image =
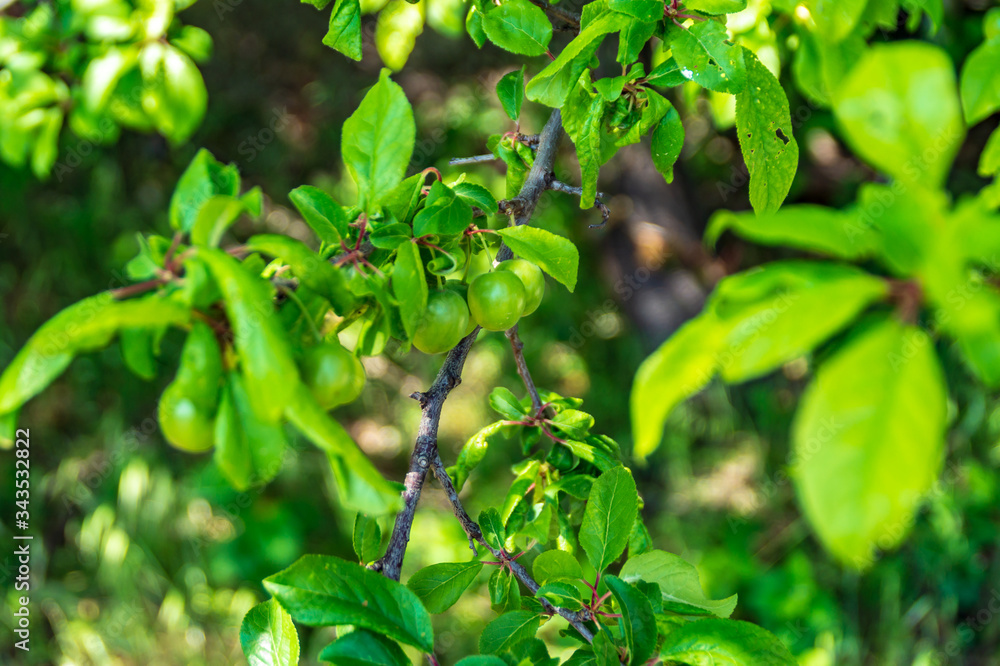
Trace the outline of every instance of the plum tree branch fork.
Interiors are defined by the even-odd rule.
[[[439,458],[437,446],[437,433],[443,405],[450,392],[459,385],[465,361],[479,331],[478,327],[449,352],[434,382],[427,391],[410,395],[420,402],[422,413],[417,435],[402,493],[403,507],[396,517],[394,527],[385,554],[370,566],[392,580],[399,580],[416,508],[427,473]],[[547,190],[558,146],[563,133],[560,111],[554,110],[540,136],[535,161],[518,196],[507,202],[516,224],[527,224],[542,193]],[[504,244],[496,257],[501,261],[512,257],[512,251]]]

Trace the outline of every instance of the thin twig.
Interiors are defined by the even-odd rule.
[[[518,325],[507,330],[505,334],[511,345],[518,372],[531,398],[533,408],[532,413],[536,414],[542,409],[542,402],[525,360],[523,353],[524,344],[520,339],[518,333]]]
[[[552,178],[549,184],[549,189],[579,196],[582,196],[582,187],[572,186]],[[610,210],[602,201],[604,194],[599,192],[595,198],[595,204],[601,212],[602,216],[602,223],[597,225],[589,225],[591,229],[605,226],[610,218]]]
[[[524,567],[507,553],[490,545],[485,539],[479,526],[467,513],[449,476],[438,454],[433,461],[435,475],[448,497],[454,513],[471,541],[476,541],[488,550],[498,561],[506,563],[511,571],[533,596],[541,588]],[[588,614],[581,612],[575,612],[561,607],[555,606],[544,597],[537,598],[546,613],[559,615],[564,618],[588,641],[593,641],[593,634],[585,624],[590,618]]]
[[[491,154],[485,154],[468,157],[453,158],[449,160],[449,165],[455,166],[456,165],[465,165],[493,161],[499,158]]]
[[[150,280],[122,287],[110,291],[111,295],[116,299],[124,299],[151,291],[167,283],[167,280],[160,278]]]

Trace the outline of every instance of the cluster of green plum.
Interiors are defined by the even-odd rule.
[[[513,259],[502,262],[492,271],[478,275],[469,284],[451,280],[441,289],[433,291],[429,294],[425,313],[413,336],[413,345],[423,353],[434,354],[448,351],[478,326],[490,331],[504,331],[514,326],[520,318],[534,312],[542,301],[545,285],[543,273],[539,267],[525,259]]]
[[[435,354],[449,350],[478,326],[490,331],[504,331],[515,325],[521,317],[533,313],[542,301],[545,285],[543,272],[534,264],[521,258],[502,262],[492,271],[478,275],[469,284],[450,280],[442,289],[430,292],[425,313],[414,335],[413,345],[424,353]],[[165,439],[176,448],[191,452],[202,452],[211,449],[220,436],[219,429],[227,427],[216,418],[223,400],[238,399],[234,392],[242,390],[234,372],[226,369],[223,353],[215,334],[206,323],[196,321],[185,342],[177,375],[162,393],[158,410],[160,425]],[[354,401],[361,394],[365,381],[364,368],[356,356],[334,339],[306,347],[299,362],[302,379],[322,408],[328,409]]]

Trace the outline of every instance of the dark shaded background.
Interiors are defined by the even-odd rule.
[[[230,490],[206,457],[180,453],[165,445],[156,425],[156,398],[173,373],[181,338],[166,338],[160,379],[146,383],[126,372],[117,347],[76,360],[64,377],[24,409],[20,422],[32,432],[32,519],[36,534],[32,653],[13,650],[8,630],[0,633],[0,662],[31,664],[243,664],[237,630],[244,611],[266,596],[258,581],[308,552],[350,556],[350,515],[342,515],[327,484],[321,453],[300,442],[273,484],[241,494]],[[779,375],[731,389],[715,384],[672,416],[665,444],[637,474],[655,544],[697,564],[712,596],[740,593],[736,617],[760,623],[780,636],[806,665],[1000,663],[1000,584],[996,442],[1000,424],[996,402],[976,387],[948,350],[943,349],[955,402],[948,466],[909,540],[863,575],[844,571],[819,548],[795,505],[791,486],[778,476],[788,454],[787,427],[810,363],[798,360]],[[289,0],[202,0],[183,16],[215,37],[216,53],[204,70],[210,96],[206,122],[188,145],[174,151],[159,137],[126,133],[115,146],[93,147],[70,135],[63,138],[60,160],[76,152],[83,164],[45,184],[0,165],[0,364],[5,364],[44,320],[80,298],[123,283],[123,267],[136,250],[136,232],[167,233],[166,207],[176,179],[200,145],[239,166],[247,186],[259,184],[270,198],[260,222],[237,225],[236,238],[264,229],[309,238],[286,197],[289,189],[313,183],[348,201],[352,189],[339,168],[340,127],[377,75],[381,62],[368,43],[364,62],[354,64],[321,44],[327,14]],[[539,385],[584,398],[601,431],[629,444],[627,397],[633,373],[644,356],[699,307],[712,284],[724,274],[780,255],[728,239],[711,255],[699,242],[707,218],[717,207],[747,208],[744,171],[732,130],[716,131],[704,105],[682,105],[688,141],[674,185],[666,186],[641,146],[624,151],[601,174],[614,216],[606,229],[588,229],[600,216],[563,194],[546,194],[536,223],[576,240],[581,250],[580,286],[572,299],[554,282],[540,310],[521,324],[527,357]],[[447,158],[483,153],[487,135],[511,129],[492,92],[498,77],[516,66],[511,55],[426,30],[399,80],[417,111],[418,145],[411,167],[437,166],[453,177]],[[405,395],[428,384],[440,360],[415,353],[368,360],[369,384],[362,399],[337,414],[390,479],[403,478],[419,410]],[[803,158],[791,199],[844,206],[871,173],[840,146],[830,114],[808,106],[786,80],[793,112],[804,109],[796,130]],[[521,391],[505,339],[483,335],[468,362],[465,381],[445,406],[440,442],[446,462],[489,417],[485,396],[497,384]],[[468,557],[461,532],[436,488],[421,503],[406,568]],[[486,594],[470,595],[435,622],[442,664],[474,652],[479,630],[491,615]],[[514,452],[495,447],[469,483],[467,506],[471,513],[505,493]],[[966,28],[980,20],[959,6],[937,39],[959,60],[976,42]],[[972,131],[951,179],[956,194],[978,188],[973,166],[990,127]],[[300,627],[305,664],[331,639],[331,632]],[[12,595],[13,545],[0,545],[0,581]],[[491,165],[476,168],[476,177],[502,193],[503,173]],[[539,131],[546,110],[527,103],[523,131]],[[566,182],[578,182],[576,162],[567,150],[557,173]],[[12,488],[12,455],[0,456],[1,487]],[[12,544],[6,521],[0,525],[0,544]],[[0,620],[12,627],[7,603]]]

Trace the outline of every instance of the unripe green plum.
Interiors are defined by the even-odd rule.
[[[159,424],[165,438],[175,448],[190,452],[203,452],[211,449],[214,443],[214,418],[212,414],[200,406],[187,394],[185,386],[174,380],[164,391],[160,399],[158,409]]]
[[[502,262],[497,266],[497,270],[508,271],[516,275],[521,281],[525,289],[526,300],[525,309],[521,316],[531,315],[537,309],[541,302],[545,291],[545,281],[543,271],[536,265],[526,260],[518,258]]]
[[[450,289],[460,296],[464,303],[468,304],[468,297],[469,287],[468,283],[456,281],[448,281],[445,285],[446,289]],[[470,311],[469,321],[463,336],[464,337],[472,333],[478,325],[474,318],[472,317]]]
[[[413,337],[413,345],[424,353],[435,354],[450,350],[467,334],[470,316],[465,300],[455,291],[446,289],[429,293],[427,307]]]
[[[365,381],[365,373],[361,362],[352,354],[337,342],[326,342],[311,347],[305,351],[302,366],[303,379],[322,408],[327,409],[354,401],[361,394]]]
[[[495,331],[507,330],[516,324],[524,310],[526,301],[524,285],[516,275],[509,271],[496,271],[478,276],[469,286],[469,308],[475,321],[486,330]]]

